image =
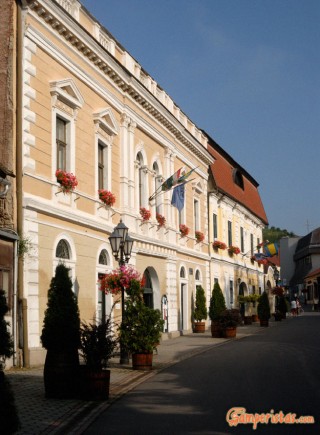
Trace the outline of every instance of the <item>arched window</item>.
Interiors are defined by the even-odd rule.
[[[180,272],[180,278],[186,278],[186,274],[185,269],[184,267],[181,267]]]
[[[195,275],[195,280],[200,281],[201,276],[200,275],[200,271],[201,270],[197,269]]]
[[[99,259],[99,264],[102,265],[108,265],[109,263],[109,257],[108,253],[106,249],[104,249],[100,252]]]
[[[58,243],[56,248],[56,252],[55,254],[56,258],[66,259],[70,260],[71,259],[70,252],[70,247],[67,241],[63,239],[61,239]]]

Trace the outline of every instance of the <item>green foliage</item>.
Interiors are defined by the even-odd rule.
[[[280,296],[279,298],[278,307],[279,311],[284,314],[288,311],[286,299],[284,296]]]
[[[144,303],[142,295],[142,290],[139,282],[135,281],[130,289],[128,298],[125,303],[125,311],[123,320],[119,329],[121,345],[130,353],[151,353],[160,340],[164,322],[161,318],[161,314],[159,310],[154,309],[147,307]]]
[[[239,302],[242,303],[253,303],[258,301],[260,296],[257,294],[252,294],[247,296],[239,295]]]
[[[10,435],[15,433],[20,428],[20,424],[19,419],[15,405],[14,396],[9,383],[4,374],[4,372],[0,371],[0,422],[1,434],[6,435]]]
[[[218,318],[219,326],[222,328],[232,327],[236,327],[241,324],[241,318],[240,313],[238,309],[224,309],[220,314]]]
[[[269,320],[271,316],[270,313],[270,307],[269,300],[268,296],[266,292],[263,292],[259,299],[259,303],[257,309],[258,315],[260,320]]]
[[[197,286],[196,291],[195,307],[193,315],[194,320],[197,321],[201,321],[206,319],[208,314],[206,304],[205,290],[200,286]]]
[[[88,323],[82,322],[80,330],[80,352],[85,362],[86,366],[93,370],[100,370],[107,365],[108,360],[112,357],[117,344],[117,340],[114,335],[112,325],[111,319],[109,316],[103,324]]]
[[[48,291],[48,300],[44,320],[41,338],[42,344],[47,350],[64,351],[72,349],[78,349],[80,345],[80,321],[77,300],[72,290],[72,283],[69,274],[69,270],[64,264],[59,264],[56,269],[55,274],[51,281],[50,287]]]
[[[211,320],[211,321],[215,321],[218,318],[222,311],[226,309],[225,299],[220,287],[219,283],[215,283],[213,288],[212,295],[210,299],[209,312],[209,316]]]
[[[282,237],[286,237],[286,236],[290,237],[294,237],[296,236],[293,232],[289,232],[285,229],[283,229],[277,228],[273,226],[269,228],[265,228],[263,231],[263,240],[267,240],[271,243],[278,242]]]
[[[0,371],[4,367],[6,358],[10,358],[14,352],[13,345],[13,341],[8,329],[9,324],[4,319],[5,314],[7,313],[9,309],[7,303],[4,290],[0,290]]]

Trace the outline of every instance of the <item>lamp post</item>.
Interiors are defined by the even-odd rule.
[[[133,240],[128,234],[128,227],[120,220],[119,224],[115,227],[113,233],[109,237],[110,242],[112,251],[114,257],[118,262],[120,268],[122,266],[129,262],[133,245]],[[120,341],[120,364],[129,364],[129,359],[128,352],[124,348]],[[121,285],[121,298],[122,320],[123,321],[125,314],[124,293],[124,289]]]

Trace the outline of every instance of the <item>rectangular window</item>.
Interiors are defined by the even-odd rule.
[[[229,284],[230,298],[230,305],[232,306],[234,302],[234,296],[233,285],[233,281],[230,280]]]
[[[250,234],[250,243],[251,257],[254,253],[254,241],[253,234]]]
[[[213,214],[213,238],[216,239],[218,238],[218,230],[217,215],[215,214]]]
[[[199,218],[199,201],[195,199],[194,200],[194,227],[195,231],[198,231],[200,229]]]
[[[243,227],[240,227],[240,240],[241,252],[244,252],[245,248],[244,247],[244,231]]]
[[[228,221],[228,246],[231,246],[232,244],[232,222],[230,221]]]
[[[105,147],[100,143],[98,143],[98,190],[103,189],[106,187],[105,184],[105,166],[104,162],[105,158],[104,154],[104,149]]]
[[[57,156],[57,168],[55,169],[60,169],[64,171],[68,170],[67,169],[67,122],[59,117],[57,117],[56,120],[56,134]]]
[[[259,253],[261,248],[259,245],[260,245],[260,240],[261,239],[257,238],[257,249]]]

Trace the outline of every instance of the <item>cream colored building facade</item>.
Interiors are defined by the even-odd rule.
[[[19,292],[23,308],[23,357],[25,365],[37,365],[45,360],[40,338],[50,282],[59,261],[63,261],[70,267],[82,321],[101,317],[102,295],[97,284],[99,275],[115,268],[117,264],[113,258],[108,237],[122,218],[135,242],[130,262],[141,272],[148,275],[151,288],[150,304],[161,310],[165,302],[167,315],[166,332],[172,335],[191,330],[191,308],[196,285],[202,285],[210,297],[210,262],[207,221],[207,197],[208,167],[214,160],[207,149],[207,138],[130,55],[77,1],[25,0],[21,11],[18,11],[20,48],[18,52],[21,90],[19,148],[20,170],[17,174],[22,194],[20,209],[20,232],[30,238],[32,247],[25,257],[20,274]],[[186,188],[185,206],[181,214],[171,204],[172,191],[163,193],[151,202],[149,198],[158,186],[182,166],[188,170],[196,168]],[[54,172],[62,166],[77,177],[78,185],[70,195],[62,193]],[[99,199],[98,188],[108,189],[117,197],[113,208],[106,208]],[[144,224],[139,212],[141,206],[151,210],[151,219]],[[189,237],[180,237],[179,221],[190,228]],[[156,211],[166,218],[166,227],[159,228],[156,218]],[[205,240],[199,244],[194,236],[197,229],[205,234]],[[112,296],[108,295],[105,302],[107,309],[113,304]],[[118,303],[114,312],[115,318],[120,319],[120,307]]]

